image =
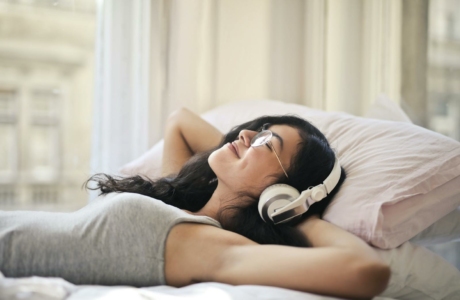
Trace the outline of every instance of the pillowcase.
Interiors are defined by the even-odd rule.
[[[323,215],[324,219],[357,235],[378,248],[394,248],[405,242],[450,212],[460,205],[460,184],[456,184],[445,198],[422,197],[438,187],[443,194],[445,185],[455,179],[460,181],[460,143],[444,136],[409,123],[379,120],[357,117],[345,113],[335,112],[326,112],[299,105],[267,100],[254,100],[252,101],[236,102],[218,107],[203,115],[203,118],[215,126],[222,132],[227,132],[234,126],[263,115],[295,114],[308,120],[323,132],[336,152],[348,176],[341,188]],[[128,175],[140,173],[153,178],[160,175],[161,158],[159,154],[161,146],[159,143],[141,158],[122,168],[121,172]]]
[[[161,172],[163,152],[164,141],[163,139],[158,142],[149,150],[141,156],[134,160],[121,167],[119,171],[120,174],[129,176],[138,175],[153,179],[161,176]]]
[[[411,239],[409,240],[415,244],[426,246],[455,241],[460,241],[460,205],[458,208],[434,223]],[[397,103],[388,98],[385,94],[381,94],[370,107],[364,116],[370,118],[403,122],[412,123],[410,119]],[[456,187],[460,182],[460,177],[457,178],[440,187],[436,188],[425,194],[413,197],[413,201],[417,203],[423,203],[427,199],[435,199],[439,202],[442,202],[449,198],[449,195],[456,196]],[[399,214],[399,210],[389,214],[395,217]],[[404,217],[403,213],[400,217]]]

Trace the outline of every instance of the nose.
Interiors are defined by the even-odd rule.
[[[245,146],[249,148],[250,147],[252,138],[257,134],[257,132],[249,130],[241,130],[239,134],[238,138]]]

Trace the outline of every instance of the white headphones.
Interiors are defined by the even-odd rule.
[[[298,190],[286,184],[277,184],[267,187],[261,194],[258,205],[259,214],[265,222],[273,222],[274,224],[278,224],[286,222],[297,216],[301,215],[307,211],[311,205],[325,198],[335,187],[339,181],[341,174],[341,168],[338,158],[336,157],[333,169],[327,178],[323,182],[323,183],[313,187],[311,187],[299,194]]]

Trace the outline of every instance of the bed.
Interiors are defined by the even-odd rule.
[[[224,132],[236,124],[254,117],[254,111],[263,114],[295,113],[313,121],[326,135],[349,173],[347,180],[348,187],[344,186],[328,209],[323,218],[356,234],[374,246],[382,259],[390,265],[392,274],[388,288],[374,300],[397,299],[433,299],[460,300],[460,272],[456,267],[429,250],[425,246],[460,240],[460,143],[416,127],[410,123],[409,118],[390,100],[380,97],[371,109],[366,119],[340,114],[330,114],[302,107],[269,100],[246,101],[215,109],[203,117]],[[261,286],[234,286],[218,283],[201,283],[179,288],[164,286],[137,288],[122,286],[78,286],[59,278],[32,277],[28,278],[6,278],[0,275],[0,299],[222,299],[304,299],[308,300],[339,299],[273,287]],[[144,155],[121,168],[121,174],[141,174],[152,178],[158,175],[162,146],[161,141]],[[405,141],[418,136],[422,137],[423,144],[415,145],[411,142],[398,146],[398,141]],[[371,202],[361,202],[370,193],[375,196]],[[354,139],[358,133],[364,135],[358,142]],[[379,121],[371,118],[389,119],[391,115],[392,121]],[[407,165],[408,174],[400,175],[405,171],[402,165]],[[380,184],[378,178],[385,178],[385,185]],[[410,156],[401,155],[405,151],[412,151]],[[446,152],[439,158],[439,148]],[[398,174],[394,175],[394,166],[398,167]],[[388,152],[378,152],[385,146]],[[351,129],[353,136],[346,139]],[[413,155],[414,149],[419,149],[417,155]],[[391,155],[391,159],[385,159],[384,155]],[[349,129],[354,125],[362,127]]]
[[[220,299],[225,300],[236,299],[240,300],[261,299],[316,300],[324,300],[341,299],[294,291],[275,287],[255,286],[232,286],[227,284],[217,283],[200,283],[181,288],[176,288],[168,286],[161,286],[141,288],[136,288],[124,286],[116,286],[112,287],[102,286],[76,286],[58,278],[48,278],[32,277],[24,279],[4,279],[0,280],[0,299],[56,300],[117,299],[137,299],[168,300],[181,299],[185,300],[198,299]],[[389,298],[377,297],[376,300],[384,300]]]

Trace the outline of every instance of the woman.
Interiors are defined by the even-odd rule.
[[[76,283],[122,284],[143,285],[164,284],[179,286],[205,281],[215,281],[233,284],[252,284],[269,285],[335,296],[368,298],[382,292],[389,280],[389,268],[381,262],[374,251],[360,239],[320,219],[317,215],[321,213],[338,187],[324,200],[313,205],[300,221],[274,225],[261,219],[257,209],[258,198],[266,187],[275,183],[286,183],[300,190],[319,184],[329,175],[334,164],[335,156],[323,135],[305,120],[289,116],[260,118],[237,127],[224,137],[216,129],[188,110],[183,109],[170,116],[166,129],[163,168],[165,177],[152,181],[140,177],[116,178],[106,175],[93,177],[104,196],[77,212],[65,214],[12,212],[0,214],[0,254],[4,255],[0,269],[7,276],[24,276],[28,275],[59,276]],[[254,146],[253,139],[261,130],[270,130],[272,138],[260,147]],[[304,246],[308,243],[313,248],[296,248],[281,245]],[[345,176],[342,171],[341,182]]]
[[[265,222],[259,217],[258,204],[259,195],[266,187],[276,183],[288,184],[300,191],[322,183],[332,170],[335,159],[335,155],[323,134],[315,127],[303,119],[292,116],[265,116],[238,126],[229,132],[225,137],[215,128],[195,114],[186,109],[181,109],[170,116],[166,126],[163,163],[163,178],[152,182],[139,176],[118,179],[102,174],[94,176],[91,180],[97,182],[97,188],[104,194],[112,192],[129,192],[141,194],[160,200],[196,215],[205,215],[219,221],[223,228],[240,234],[260,244],[279,244],[295,246],[306,246],[307,242],[302,234],[288,223],[275,226]],[[316,214],[322,214],[345,178],[345,172],[342,170],[338,185],[327,198],[313,205],[304,218]],[[263,129],[272,131],[274,135],[272,141],[260,147],[250,147],[252,138]]]

